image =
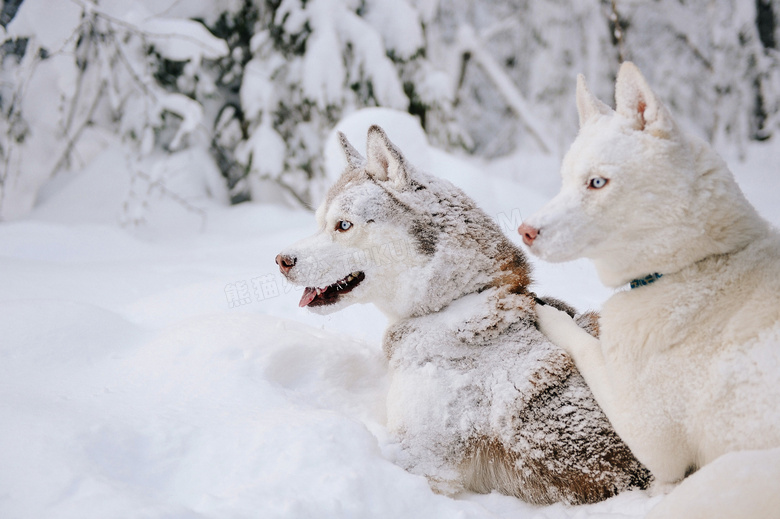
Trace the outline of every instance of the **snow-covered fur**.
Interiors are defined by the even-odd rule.
[[[562,164],[562,190],[549,204],[525,221],[519,230],[533,253],[551,262],[583,257],[592,258],[602,281],[613,288],[653,274],[654,283],[616,292],[603,306],[600,321],[600,341],[583,332],[565,315],[545,307],[539,310],[541,328],[570,353],[617,432],[660,483],[674,483],[729,452],[780,448],[780,237],[746,200],[725,164],[706,143],[684,134],[633,64],[624,63],[616,82],[616,112],[591,95],[582,77],[578,78],[577,103],[582,128]],[[679,486],[657,517],[737,517],[728,511],[750,501],[764,512],[749,517],[779,517],[777,491],[770,496],[760,481],[768,472],[780,475],[778,450],[764,453],[765,468],[737,478],[728,468],[762,457],[754,454],[735,455],[696,476],[696,481],[720,481],[707,493],[694,483]],[[697,500],[714,514],[693,514]],[[739,486],[726,492],[732,478]]]
[[[413,473],[425,475],[435,490],[450,495],[466,489],[477,492],[500,491],[540,505],[559,501],[572,504],[600,501],[630,487],[645,487],[650,476],[618,438],[568,356],[535,328],[537,299],[528,289],[531,270],[522,252],[503,236],[495,223],[462,192],[448,182],[416,170],[376,125],[369,129],[367,161],[340,135],[349,165],[316,214],[319,232],[282,252],[276,259],[289,281],[306,287],[300,305],[325,314],[355,303],[372,302],[390,318],[383,345],[392,374],[387,401],[389,430],[399,440],[398,463]],[[580,317],[583,326],[594,324],[591,314]],[[547,303],[573,311],[557,301]]]

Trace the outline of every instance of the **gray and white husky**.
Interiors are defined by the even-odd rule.
[[[397,462],[412,473],[426,476],[433,489],[449,495],[465,490],[484,493],[496,490],[536,504],[597,502],[629,488],[645,488],[650,477],[613,430],[568,356],[537,330],[535,308],[539,300],[530,290],[530,267],[523,254],[463,192],[446,181],[416,170],[377,125],[369,128],[366,160],[340,135],[348,166],[316,213],[319,232],[281,252],[276,259],[282,273],[294,284],[306,286],[300,305],[318,313],[330,313],[355,303],[373,302],[390,320],[382,342],[392,376],[387,402],[388,428],[401,444]],[[578,319],[585,328],[596,322],[588,313]],[[573,314],[562,302],[546,301]]]

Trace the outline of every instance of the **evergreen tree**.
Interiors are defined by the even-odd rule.
[[[609,100],[620,61],[634,60],[684,125],[721,146],[734,145],[742,149],[748,140],[770,140],[780,127],[780,60],[777,47],[780,0],[660,0],[651,3],[622,0],[295,0],[193,0],[186,2],[150,0],[76,0],[65,2],[16,0],[3,2],[0,12],[0,220],[22,216],[32,208],[40,187],[60,171],[83,168],[104,146],[122,142],[133,175],[123,218],[129,223],[141,223],[150,197],[169,196],[196,213],[199,207],[189,201],[195,191],[236,203],[251,199],[310,206],[324,189],[323,143],[337,121],[362,107],[388,106],[417,116],[433,144],[491,158],[513,153],[562,153],[577,131],[574,91],[576,74],[585,73],[594,92]]]

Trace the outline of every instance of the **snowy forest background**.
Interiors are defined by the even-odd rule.
[[[683,124],[719,147],[745,153],[747,142],[777,140],[780,129],[780,54],[778,48],[780,0],[343,0],[5,0],[0,13],[0,113],[0,220],[16,219],[30,212],[43,185],[64,172],[81,170],[107,147],[119,147],[132,177],[120,220],[127,225],[143,224],[150,197],[168,197],[192,212],[199,209],[181,176],[195,177],[209,196],[227,204],[249,200],[309,207],[325,187],[323,146],[328,133],[340,119],[362,107],[381,106],[406,111],[418,118],[432,146],[491,159],[529,152],[562,155],[577,130],[574,94],[576,73],[584,73],[597,96],[611,100],[615,74],[621,61],[634,60]]]

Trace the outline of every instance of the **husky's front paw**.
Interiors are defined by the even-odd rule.
[[[572,355],[578,341],[583,335],[589,336],[586,331],[579,327],[573,319],[567,314],[549,305],[536,305],[537,322],[539,330],[545,335],[554,343]]]

